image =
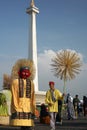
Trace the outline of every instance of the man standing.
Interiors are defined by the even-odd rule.
[[[75,113],[76,119],[78,117],[79,113],[79,105],[80,101],[78,97],[78,96],[77,94],[73,100],[73,102]]]
[[[69,93],[68,92],[66,101],[67,105],[67,108],[68,120],[73,119],[75,119],[75,113],[73,103],[73,99]]]
[[[62,100],[59,99],[58,102],[58,112],[56,118],[56,124],[58,124],[62,125],[62,103],[63,105]]]
[[[45,100],[48,105],[48,109],[50,116],[50,122],[51,130],[55,130],[56,114],[57,116],[58,110],[58,99],[63,99],[64,95],[65,94],[62,94],[59,90],[55,89],[54,84],[56,84],[52,81],[50,81],[49,84],[50,89],[46,92],[46,99]]]
[[[85,96],[83,96],[83,108],[84,116],[86,116],[87,114],[87,97]]]

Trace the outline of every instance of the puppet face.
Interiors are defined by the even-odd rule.
[[[22,68],[21,68],[19,72],[19,77],[25,79],[26,79],[31,75],[30,70],[26,67]]]

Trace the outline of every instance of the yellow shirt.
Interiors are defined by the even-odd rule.
[[[63,99],[62,93],[58,90],[56,89],[54,89],[54,93],[56,100],[54,103],[52,100],[51,90],[49,90],[46,92],[46,96],[45,101],[48,105],[48,111],[51,112],[58,112],[58,99]],[[52,105],[49,105],[50,102]]]
[[[12,84],[11,90],[12,94],[12,98],[11,109],[12,117],[11,121],[11,125],[18,126],[33,126],[34,124],[33,120],[32,118],[28,118],[24,119],[23,118],[19,119],[20,118],[14,118],[14,115],[25,113],[26,115],[30,113],[35,114],[35,101],[34,86],[33,81],[30,81],[30,91],[28,87],[28,90],[30,94],[30,98],[26,96],[26,93],[29,94],[25,91],[27,91],[26,85],[26,81],[27,80],[23,79],[23,87],[21,87],[21,92],[22,90],[23,94],[20,98],[19,94],[20,96],[19,87],[19,80],[17,79],[15,79]]]

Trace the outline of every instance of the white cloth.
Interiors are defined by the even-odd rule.
[[[75,113],[73,103],[73,99],[70,95],[68,98],[67,108],[70,115],[74,120],[75,117]]]
[[[56,100],[55,95],[53,90],[51,90],[52,101],[55,102]]]
[[[51,128],[55,130],[55,126],[56,120],[57,112],[51,112],[49,113],[51,118],[50,119],[50,124]]]

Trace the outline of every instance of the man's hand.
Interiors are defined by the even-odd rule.
[[[52,103],[48,103],[49,106],[52,106]]]

